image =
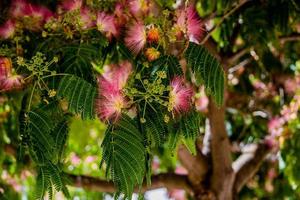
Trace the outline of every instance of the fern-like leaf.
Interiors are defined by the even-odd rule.
[[[50,118],[49,117],[46,113],[40,110],[36,110],[32,111],[29,111],[28,115],[28,119],[27,130],[31,140],[32,144],[36,147],[35,150],[38,151],[43,152],[49,159],[53,159],[54,147],[54,141],[50,134],[53,128],[54,128]]]
[[[38,171],[38,175],[36,181],[36,187],[35,198],[39,200],[43,200],[44,198],[44,196],[47,190],[51,184],[50,180],[50,176],[48,172],[48,171],[41,167]]]
[[[222,105],[224,96],[224,72],[219,62],[203,47],[192,42],[191,41],[187,50],[186,49],[185,55],[188,65],[191,69],[195,76],[198,83],[202,82],[205,86],[207,91],[213,96],[215,101],[219,106]]]
[[[120,192],[124,193],[125,197],[131,198],[135,185],[140,185],[142,184],[145,171],[145,150],[143,144],[143,137],[140,132],[135,122],[127,116],[124,115],[116,124],[108,128],[105,138],[102,144],[103,150],[103,156],[101,164],[106,163],[107,176],[108,174],[118,188]]]
[[[59,85],[57,93],[59,97],[65,98],[68,100],[69,104],[69,110],[72,112],[77,114],[81,114],[82,119],[89,119],[94,118],[94,100],[96,96],[97,91],[96,88],[89,83],[83,79],[75,76],[69,75],[63,77]]]

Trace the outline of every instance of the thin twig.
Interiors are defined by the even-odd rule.
[[[217,24],[210,30],[206,36],[201,42],[200,44],[204,44],[208,39],[214,31],[217,28],[223,23],[225,19],[226,19],[231,15],[237,10],[241,7],[246,3],[252,0],[241,0],[239,4],[238,4],[231,10],[224,15],[221,19],[218,24]]]

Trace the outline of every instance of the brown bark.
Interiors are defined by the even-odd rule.
[[[216,194],[217,199],[222,200],[228,200],[232,199],[232,191],[234,176],[233,170],[231,166],[232,162],[231,155],[231,149],[226,129],[225,124],[225,106],[218,108],[213,101],[210,101],[209,108],[209,115],[211,134],[211,144],[212,164],[212,168],[211,187],[212,191]]]
[[[170,173],[165,173],[167,174],[162,174],[154,175],[151,179],[151,185],[143,184],[141,192],[146,192],[146,191],[160,188],[175,189],[185,189],[189,194],[192,190],[188,180],[187,176]],[[67,174],[67,178],[68,177],[70,181],[69,185],[71,186],[83,188],[87,190],[95,191],[100,192],[107,192],[112,193],[116,191],[116,189],[114,185],[111,181],[104,180],[94,177],[82,175]],[[136,192],[138,192],[138,189],[136,189]]]

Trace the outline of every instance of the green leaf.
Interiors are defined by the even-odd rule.
[[[128,116],[124,115],[117,123],[112,126],[109,126],[106,132],[105,137],[102,144],[103,150],[103,155],[101,165],[105,162],[106,166],[107,175],[109,175],[117,187],[119,192],[124,193],[125,197],[131,198],[135,185],[140,185],[142,184],[145,172],[145,149],[143,143],[143,137],[138,128],[137,124],[131,119]]]
[[[84,79],[89,81],[93,79],[92,72],[92,66],[91,62],[95,59],[100,56],[100,50],[94,46],[89,44],[81,44],[77,45],[67,46],[59,49],[58,52],[59,52],[63,53],[63,62],[60,67],[61,71],[65,73],[69,73],[84,78]]]
[[[51,133],[51,134],[54,139],[56,152],[57,152],[57,162],[59,162],[61,160],[65,146],[67,139],[69,129],[68,124],[68,123],[67,119],[64,119],[59,123],[57,125]]]
[[[40,110],[35,110],[33,111],[29,111],[28,114],[28,121],[27,128],[28,134],[30,137],[31,143],[35,146],[34,150],[42,152],[50,159],[54,158],[53,157],[54,149],[54,141],[50,134],[54,127],[52,121],[46,113]]]
[[[198,83],[202,82],[204,85],[208,93],[212,95],[215,101],[219,106],[223,104],[224,92],[224,79],[225,75],[221,65],[205,48],[192,42],[190,42],[189,46],[185,53],[185,57],[189,66],[194,74],[196,79]]]
[[[150,111],[145,113],[147,113],[145,117],[146,121],[146,123],[142,125],[145,127],[147,138],[148,144],[152,147],[161,147],[165,141],[166,139],[167,132],[166,129],[166,123],[164,122],[164,118],[161,112],[159,112],[159,110],[155,112],[152,110],[147,110]]]
[[[57,93],[58,97],[66,98],[67,99],[69,104],[68,109],[72,112],[77,114],[81,114],[82,119],[90,119],[94,118],[94,101],[96,97],[97,91],[95,87],[83,79],[72,75],[68,75],[63,77],[59,85]]]
[[[183,74],[182,69],[178,60],[175,56],[167,55],[165,55],[152,62],[152,75],[156,73],[156,72],[161,70],[163,71],[167,71],[169,78],[171,78],[175,76],[176,75],[181,75]]]
[[[44,196],[47,190],[51,184],[50,180],[50,176],[48,172],[48,171],[43,168],[39,168],[38,173],[38,175],[36,181],[36,185],[35,198],[40,200],[44,199]]]

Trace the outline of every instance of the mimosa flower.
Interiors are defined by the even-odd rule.
[[[91,10],[85,7],[80,10],[80,19],[81,27],[84,29],[88,29],[94,26],[93,14]]]
[[[19,18],[24,16],[26,12],[29,8],[29,3],[25,0],[13,0],[11,4],[10,10],[9,12],[11,16],[11,17],[15,18]]]
[[[105,67],[105,71],[102,76],[98,79],[99,91],[100,96],[96,103],[97,107],[96,109],[100,119],[105,120],[110,120],[117,121],[121,114],[123,109],[128,107],[128,100],[125,96],[122,91],[126,84],[130,74],[132,70],[132,66],[130,62],[126,61],[121,62],[121,63]]]
[[[107,85],[108,87],[103,89],[118,91],[122,90],[125,86],[130,75],[132,71],[132,66],[130,62],[128,61],[123,61],[118,64],[110,65],[111,66],[106,66],[105,72],[103,73],[101,81],[102,85],[105,86]]]
[[[153,61],[157,59],[158,57],[159,59],[160,53],[160,52],[154,48],[152,46],[151,48],[147,48],[145,54],[145,55],[149,61]]]
[[[171,90],[169,94],[169,108],[168,106],[169,111],[174,111],[177,113],[186,112],[190,109],[192,100],[193,92],[192,88],[186,85],[184,81],[183,77],[177,77],[174,77],[170,84],[171,86]]]
[[[3,25],[0,26],[0,38],[6,39],[10,38],[14,35],[16,27],[15,22],[11,20],[6,21]]]
[[[118,37],[118,31],[115,22],[114,16],[107,14],[103,12],[99,12],[97,15],[97,19],[96,23],[98,30],[106,35],[110,40],[112,36]]]
[[[0,79],[0,91],[8,91],[16,89],[21,89],[23,85],[23,77],[20,75],[14,75],[7,77],[8,78]]]
[[[100,118],[102,120],[108,121],[111,120],[115,121],[118,120],[122,113],[122,109],[126,108],[128,103],[127,99],[124,96],[121,92],[113,92],[113,91],[109,94],[104,95],[106,96],[102,96],[97,103],[97,111]]]
[[[128,3],[130,11],[134,16],[139,16],[145,14],[146,14],[150,11],[149,10],[150,5],[149,0],[129,0]]]
[[[67,11],[72,11],[80,9],[82,5],[82,0],[64,0],[62,3],[62,8]]]
[[[198,15],[196,10],[194,6],[190,6],[187,8],[179,10],[177,18],[177,23],[176,21],[175,29],[177,32],[176,36],[180,36],[181,34],[180,32],[187,34],[189,40],[193,42],[199,43],[204,34],[205,29],[204,28],[199,15]]]
[[[156,43],[158,42],[160,37],[159,34],[159,30],[155,27],[151,27],[148,31],[147,36],[147,40],[148,42],[152,42]]]
[[[145,26],[140,22],[136,22],[136,23],[129,27],[129,28],[126,34],[125,41],[126,46],[130,49],[132,53],[136,55],[143,49],[146,43],[146,35]]]
[[[52,11],[51,11],[47,8],[43,6],[32,5],[30,4],[27,6],[30,8],[25,11],[25,15],[27,15],[34,18],[39,20],[39,21],[44,23],[49,21],[54,15]]]
[[[22,88],[23,84],[23,77],[19,75],[12,75],[12,64],[10,58],[0,57],[0,91],[8,91]]]

